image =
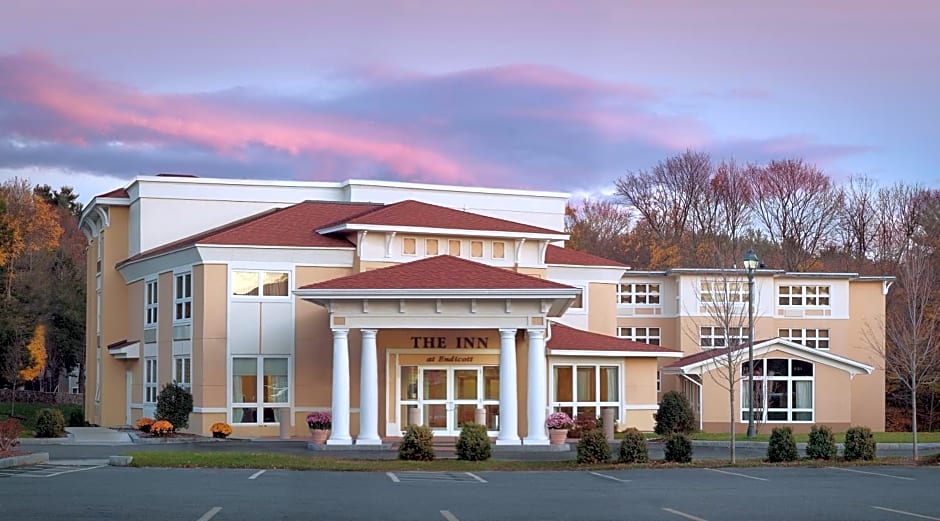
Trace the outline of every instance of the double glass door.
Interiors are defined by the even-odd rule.
[[[403,366],[401,370],[402,392],[400,399],[402,419],[401,425],[408,425],[413,418],[410,411],[419,410],[422,424],[429,427],[435,432],[448,435],[456,435],[464,423],[474,422],[476,409],[483,407],[486,411],[486,423],[488,430],[498,430],[498,389],[499,385],[498,366],[472,367],[429,367]]]

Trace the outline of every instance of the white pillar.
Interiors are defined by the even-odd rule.
[[[527,389],[527,427],[528,433],[524,440],[525,445],[548,445],[549,441],[546,432],[547,387],[546,368],[547,364],[545,354],[545,329],[527,329],[528,341],[528,366]]]
[[[496,441],[496,445],[519,445],[518,426],[516,351],[515,339],[516,335],[516,329],[499,329],[500,339],[499,425],[499,433]]]
[[[378,382],[376,338],[377,330],[365,330],[361,330],[362,348],[360,386],[360,429],[356,441],[356,445],[380,445],[382,441],[378,433]]]
[[[327,441],[327,445],[352,445],[352,440],[350,434],[350,396],[349,387],[350,383],[348,341],[348,329],[332,329],[333,335],[333,360],[332,383],[332,428],[330,437]]]

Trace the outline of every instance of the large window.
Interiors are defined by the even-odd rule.
[[[718,326],[704,326],[700,328],[700,341],[699,345],[703,348],[720,348],[738,345],[745,343],[748,339],[748,327],[732,327],[726,328]]]
[[[188,272],[175,275],[174,300],[174,321],[189,321],[192,317],[192,274]]]
[[[253,297],[289,297],[289,273],[276,271],[242,271],[238,270],[232,272],[232,296]]]
[[[700,299],[702,303],[728,304],[733,303],[746,303],[748,300],[748,287],[746,282],[740,281],[728,281],[724,280],[710,281],[701,281],[700,288]]]
[[[780,306],[803,307],[830,307],[830,286],[802,285],[784,285],[778,287],[778,303]]]
[[[795,342],[814,349],[829,349],[830,343],[830,333],[829,329],[812,329],[790,328],[788,329],[778,329],[778,336],[780,337]]]
[[[552,367],[553,383],[552,407],[554,411],[563,411],[574,417],[580,414],[586,414],[599,417],[605,408],[613,409],[615,420],[620,418],[620,368],[616,365],[584,364],[559,364]]]
[[[145,320],[144,324],[145,328],[154,327],[158,324],[158,284],[157,280],[152,280],[145,283]]]
[[[173,380],[182,387],[187,389],[191,389],[192,382],[191,357],[187,355],[188,356],[178,356],[174,358]]]
[[[155,403],[157,400],[157,357],[148,357],[144,359],[144,403]]]
[[[812,422],[814,418],[814,366],[811,362],[789,359],[763,359],[754,361],[754,378],[755,420],[766,422]],[[749,409],[748,382],[748,362],[742,365],[742,411],[741,415],[742,421],[746,421]]]
[[[660,328],[656,327],[617,327],[617,335],[622,338],[653,345],[660,345],[661,339],[661,335]]]
[[[656,283],[620,283],[618,287],[618,303],[628,305],[660,305],[660,284]]]
[[[280,421],[280,407],[287,407],[290,402],[289,357],[233,357],[232,362],[232,423],[276,423]]]

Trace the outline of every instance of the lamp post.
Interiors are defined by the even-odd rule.
[[[753,294],[754,278],[755,272],[759,265],[759,259],[752,249],[749,249],[744,257],[743,263],[748,280],[748,366],[749,370],[748,377],[748,419],[747,438],[755,437],[754,410],[754,377],[753,373],[754,369],[753,353],[754,335]]]

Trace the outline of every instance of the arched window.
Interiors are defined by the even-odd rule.
[[[755,420],[769,423],[782,422],[814,422],[814,364],[802,360],[773,358],[754,360],[754,412]],[[749,365],[746,361],[742,366],[741,404],[742,404],[741,416],[743,423],[748,420],[749,405],[748,384]]]

